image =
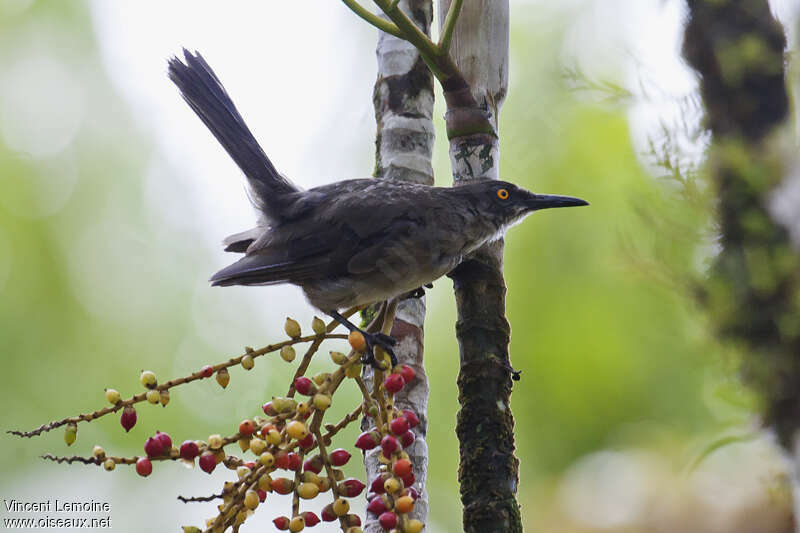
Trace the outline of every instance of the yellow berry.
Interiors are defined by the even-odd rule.
[[[242,367],[247,370],[251,370],[254,366],[254,360],[252,355],[248,354],[242,358],[241,363]]]
[[[160,396],[159,398],[161,405],[165,407],[169,402],[170,400],[170,394],[169,390],[165,389],[160,391]]]
[[[158,404],[160,401],[161,396],[159,391],[155,389],[152,389],[147,391],[146,396],[147,401],[152,404]]]
[[[316,484],[309,482],[304,482],[306,483],[301,483],[297,490],[299,496],[304,499],[312,499],[317,496],[319,492],[319,488]]]
[[[267,442],[271,445],[277,445],[281,443],[282,439],[280,432],[275,429],[270,429],[267,434],[266,437]]]
[[[335,514],[340,517],[346,515],[349,511],[350,508],[349,503],[346,499],[342,498],[338,498],[332,503],[332,508]]]
[[[117,390],[113,389],[105,389],[105,397],[108,402],[112,404],[115,404],[119,402],[121,398],[120,394]]]
[[[111,471],[115,469],[116,464],[114,460],[110,458],[109,458],[104,461],[103,465],[105,470],[107,471]]]
[[[247,508],[251,510],[255,510],[259,504],[259,500],[258,493],[254,490],[248,489],[245,494],[244,503]]]
[[[329,408],[331,404],[331,397],[328,395],[319,393],[314,396],[313,401],[315,408],[323,411]]]
[[[401,489],[401,482],[397,479],[393,477],[389,477],[384,483],[384,488],[387,493],[391,495],[395,493]]]
[[[291,519],[289,526],[289,532],[296,533],[302,531],[305,527],[305,522],[303,517],[298,515]]]
[[[209,436],[208,440],[208,444],[209,448],[214,449],[218,449],[222,446],[223,442],[222,436],[218,434],[214,434]]]
[[[317,483],[315,483],[319,486],[320,492],[324,492],[328,491],[331,487],[331,482],[329,478],[327,477],[319,477]]]
[[[287,433],[291,439],[301,440],[308,436],[309,432],[305,424],[302,422],[295,420],[286,425]]]
[[[420,533],[424,527],[424,523],[419,520],[415,519],[411,519],[406,522],[403,532],[406,533]]]
[[[245,437],[238,439],[238,443],[242,452],[243,452],[247,451],[250,447],[250,438]]]
[[[266,451],[267,445],[265,441],[259,438],[251,438],[249,445],[250,450],[256,455],[260,455]]]
[[[330,356],[333,362],[338,365],[342,365],[347,361],[347,357],[344,353],[336,351],[331,351]]]
[[[284,325],[284,329],[287,335],[292,338],[299,338],[301,335],[301,330],[300,326],[298,322],[291,318],[287,317],[286,321]]]
[[[296,351],[294,347],[289,345],[281,347],[280,354],[281,358],[287,362],[291,362],[295,359],[296,355]]]
[[[68,446],[74,443],[76,439],[77,433],[77,425],[74,423],[69,423],[66,428],[64,437],[65,441]]]
[[[157,380],[155,375],[152,371],[146,370],[141,373],[140,377],[140,381],[142,385],[148,388],[154,388],[157,384]]]
[[[93,448],[92,453],[93,457],[101,459],[105,457],[105,453],[104,449],[100,446],[96,444]]]
[[[269,452],[264,452],[260,455],[259,460],[260,464],[261,464],[267,467],[271,467],[274,463],[275,460],[273,454]]]
[[[246,466],[239,466],[237,469],[237,475],[239,479],[243,479],[244,478],[250,473],[250,469]]]
[[[223,389],[226,388],[230,380],[230,375],[227,368],[221,368],[216,374],[216,380]]]
[[[323,334],[327,332],[327,328],[325,322],[318,317],[314,316],[312,323],[312,329],[315,334],[319,335]]]
[[[326,380],[328,380],[330,376],[330,373],[323,372],[313,376],[312,381],[318,386],[322,386]]]
[[[259,489],[264,490],[266,493],[272,491],[271,485],[273,480],[269,474],[263,474],[258,481],[258,485]]]
[[[306,402],[300,402],[297,406],[297,410],[298,414],[303,415],[307,414],[308,413],[310,409],[310,405]]]

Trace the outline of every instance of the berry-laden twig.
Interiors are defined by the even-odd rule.
[[[271,493],[292,495],[290,515],[277,517],[272,521],[278,529],[297,532],[325,521],[337,521],[345,533],[361,532],[361,518],[350,512],[349,499],[360,495],[367,486],[356,478],[345,479],[341,468],[350,460],[352,454],[344,448],[331,449],[333,440],[341,430],[364,415],[373,419],[377,424],[367,437],[360,436],[355,447],[366,449],[382,444],[384,466],[382,485],[372,487],[372,500],[380,493],[386,500],[386,510],[380,521],[385,529],[406,533],[417,533],[422,524],[406,518],[416,496],[413,475],[406,472],[407,455],[401,449],[411,443],[402,436],[409,432],[404,416],[393,409],[392,394],[415,376],[408,366],[389,369],[387,354],[381,354],[388,375],[380,380],[370,394],[361,377],[361,363],[364,340],[360,333],[347,335],[332,334],[336,322],[326,324],[317,318],[311,323],[315,335],[302,336],[300,325],[289,317],[283,327],[290,339],[258,350],[246,348],[243,354],[189,375],[160,384],[152,371],[141,371],[140,382],[146,391],[123,400],[116,390],[106,389],[105,396],[111,407],[46,424],[34,431],[10,433],[23,437],[31,437],[65,425],[65,444],[72,445],[77,437],[77,424],[122,410],[121,424],[127,432],[138,420],[134,404],[145,401],[167,406],[171,388],[216,375],[219,386],[226,388],[230,381],[229,367],[240,365],[246,370],[253,370],[255,358],[277,351],[286,363],[295,361],[295,345],[309,343],[296,371],[287,395],[273,398],[261,406],[264,415],[242,420],[229,435],[213,434],[202,440],[186,440],[178,445],[167,432],[157,431],[143,443],[143,455],[124,457],[107,455],[102,447],[94,446],[91,456],[59,456],[48,453],[41,458],[58,463],[97,465],[111,472],[118,465],[133,465],[137,474],[147,478],[160,461],[182,461],[210,474],[221,464],[236,473],[236,477],[225,482],[222,492],[205,496],[177,497],[183,503],[222,500],[217,515],[208,519],[204,527],[182,526],[186,533],[237,531]],[[363,395],[358,404],[336,423],[323,423],[334,395],[347,378],[352,378]],[[309,377],[305,374],[324,340],[348,338],[352,349],[348,353],[330,352],[335,369]],[[385,303],[366,330],[372,333],[390,328],[396,305]],[[331,500],[319,516],[312,511],[302,511],[303,501],[315,498],[330,490]],[[237,443],[241,453],[229,449]],[[351,309],[344,316],[352,315],[358,309]]]

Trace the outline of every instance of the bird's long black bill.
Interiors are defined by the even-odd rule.
[[[530,208],[533,210],[538,210],[551,208],[572,207],[590,205],[587,201],[575,197],[554,195],[536,194],[529,202]]]

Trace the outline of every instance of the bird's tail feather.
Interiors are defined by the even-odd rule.
[[[297,187],[278,172],[255,139],[214,72],[199,53],[193,54],[184,49],[185,63],[175,56],[168,62],[168,76],[178,87],[182,96],[199,117],[214,135],[245,174],[252,190],[254,203],[269,215],[279,215],[284,194],[299,191]]]

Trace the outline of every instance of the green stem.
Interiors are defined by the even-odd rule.
[[[407,38],[396,25],[377,16],[362,6],[355,0],[342,0],[343,3],[361,18],[370,24],[385,32],[402,39]]]
[[[459,16],[463,1],[464,0],[453,0],[450,6],[444,22],[438,46],[439,50],[441,54],[448,54],[456,22]]]

